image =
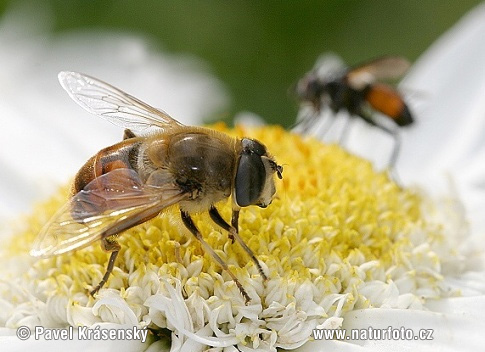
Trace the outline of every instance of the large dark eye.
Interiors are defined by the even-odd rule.
[[[252,139],[244,138],[243,140],[242,138],[242,143],[243,153],[254,153],[260,156],[262,156],[266,154],[266,147],[257,141]]]
[[[260,156],[252,153],[247,154],[242,154],[238,166],[235,182],[235,193],[236,203],[241,207],[249,206],[257,202],[263,190],[266,176],[266,171]]]

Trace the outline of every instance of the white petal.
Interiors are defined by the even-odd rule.
[[[482,95],[485,90],[485,70],[482,65],[485,60],[485,44],[483,37],[485,30],[485,4],[482,4],[465,17],[442,37],[420,58],[402,84],[407,89],[423,94],[412,102],[417,121],[415,125],[403,133],[403,147],[398,166],[399,175],[407,182],[415,182],[439,193],[443,193],[449,190],[447,176],[451,176],[457,188],[459,198],[463,201],[474,232],[485,232],[485,218],[483,214],[485,208],[485,116],[485,100]]]
[[[220,347],[230,346],[235,344],[239,341],[234,337],[229,336],[222,338],[216,338],[212,337],[212,329],[202,329],[198,332],[194,332],[192,319],[185,301],[181,294],[180,283],[177,279],[174,279],[176,287],[172,287],[170,283],[163,281],[169,297],[159,294],[151,296],[145,303],[149,308],[149,314],[157,325],[161,323],[156,319],[160,319],[159,314],[161,313],[166,316],[167,326],[178,333],[172,335],[172,339],[179,339],[183,350],[183,346],[186,341],[192,340],[198,344]]]
[[[121,298],[118,291],[106,289],[108,290],[102,290],[99,294],[99,298],[92,308],[94,314],[100,317],[103,322],[111,322],[121,324],[129,324],[133,326],[138,326],[138,319],[133,311],[127,304],[125,300]]]
[[[432,330],[432,340],[408,340],[404,339],[327,341],[310,341],[297,351],[302,352],[357,351],[478,351],[483,349],[483,331],[485,331],[485,322],[482,315],[485,310],[485,296],[444,299],[435,302],[429,305],[439,310],[439,312],[393,309],[369,309],[350,312],[345,315],[343,327],[347,332],[346,336],[350,336],[351,329],[369,330],[369,327],[386,330],[390,327],[397,330],[403,329],[412,329],[415,335],[422,329]]]

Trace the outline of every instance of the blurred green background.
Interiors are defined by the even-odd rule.
[[[205,60],[214,74],[225,83],[232,98],[231,108],[217,117],[229,121],[236,112],[251,111],[263,117],[270,123],[278,123],[288,126],[294,122],[298,104],[288,95],[288,89],[302,75],[312,67],[318,55],[329,50],[336,53],[351,65],[367,59],[385,54],[395,54],[402,55],[413,61],[447,29],[469,10],[481,2],[476,0],[380,0],[277,1],[170,1],[152,0],[136,1],[46,0],[54,14],[54,30],[58,32],[75,29],[121,29],[148,36],[158,47],[171,52],[193,54]],[[19,2],[0,0],[0,12]]]

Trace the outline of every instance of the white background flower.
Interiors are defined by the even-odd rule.
[[[453,267],[448,270],[448,283],[461,290],[464,296],[429,301],[426,305],[427,311],[384,309],[370,309],[350,312],[344,316],[343,327],[347,329],[389,328],[428,329],[434,329],[434,341],[375,340],[359,341],[323,341],[309,342],[298,351],[451,351],[477,351],[483,349],[485,325],[483,314],[485,310],[485,271],[484,266],[485,208],[485,70],[482,66],[485,61],[485,4],[476,8],[439,39],[415,64],[401,84],[404,92],[416,92],[410,103],[417,120],[415,125],[402,133],[403,145],[397,167],[399,176],[406,185],[418,185],[436,197],[441,196],[438,200],[445,209],[452,198],[464,205],[466,222],[456,224],[456,237],[448,240],[457,243],[459,248],[467,258],[465,272],[453,278]],[[387,158],[376,146],[376,137],[385,149],[390,147],[390,139],[373,128],[357,121],[360,126],[353,129],[348,147],[355,152],[374,158],[380,163]],[[458,205],[443,222],[453,222],[452,217],[460,217]]]

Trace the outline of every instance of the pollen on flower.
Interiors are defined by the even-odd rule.
[[[0,315],[0,325],[12,327],[40,322],[45,326],[90,325],[103,321],[150,326],[153,332],[171,331],[172,345],[181,347],[187,343],[218,347],[236,345],[275,351],[277,347],[293,349],[309,340],[314,327],[332,323],[346,312],[361,308],[380,307],[419,308],[425,300],[445,295],[442,283],[441,261],[454,252],[444,241],[443,228],[424,214],[422,196],[416,191],[404,189],[390,180],[385,172],[376,173],[369,162],[349,154],[339,147],[289,133],[278,127],[251,129],[240,127],[230,130],[219,124],[213,127],[233,135],[253,137],[263,142],[279,163],[284,166],[283,181],[276,180],[278,195],[268,208],[249,207],[242,210],[240,216],[240,235],[260,260],[268,279],[265,283],[243,248],[228,239],[228,234],[215,226],[206,213],[195,216],[196,223],[208,243],[229,265],[252,299],[248,306],[233,281],[182,225],[175,206],[155,219],[123,233],[118,239],[122,248],[109,281],[94,300],[88,293],[102,278],[109,257],[98,243],[65,255],[37,260],[28,256],[31,244],[41,227],[66,200],[67,188],[39,206],[27,220],[25,231],[14,236],[5,250],[10,271],[1,278],[9,280],[9,285],[0,286],[1,299],[22,307],[22,314],[13,314],[17,309],[11,304],[11,314]],[[229,202],[217,205],[224,219],[230,219],[231,207]]]

